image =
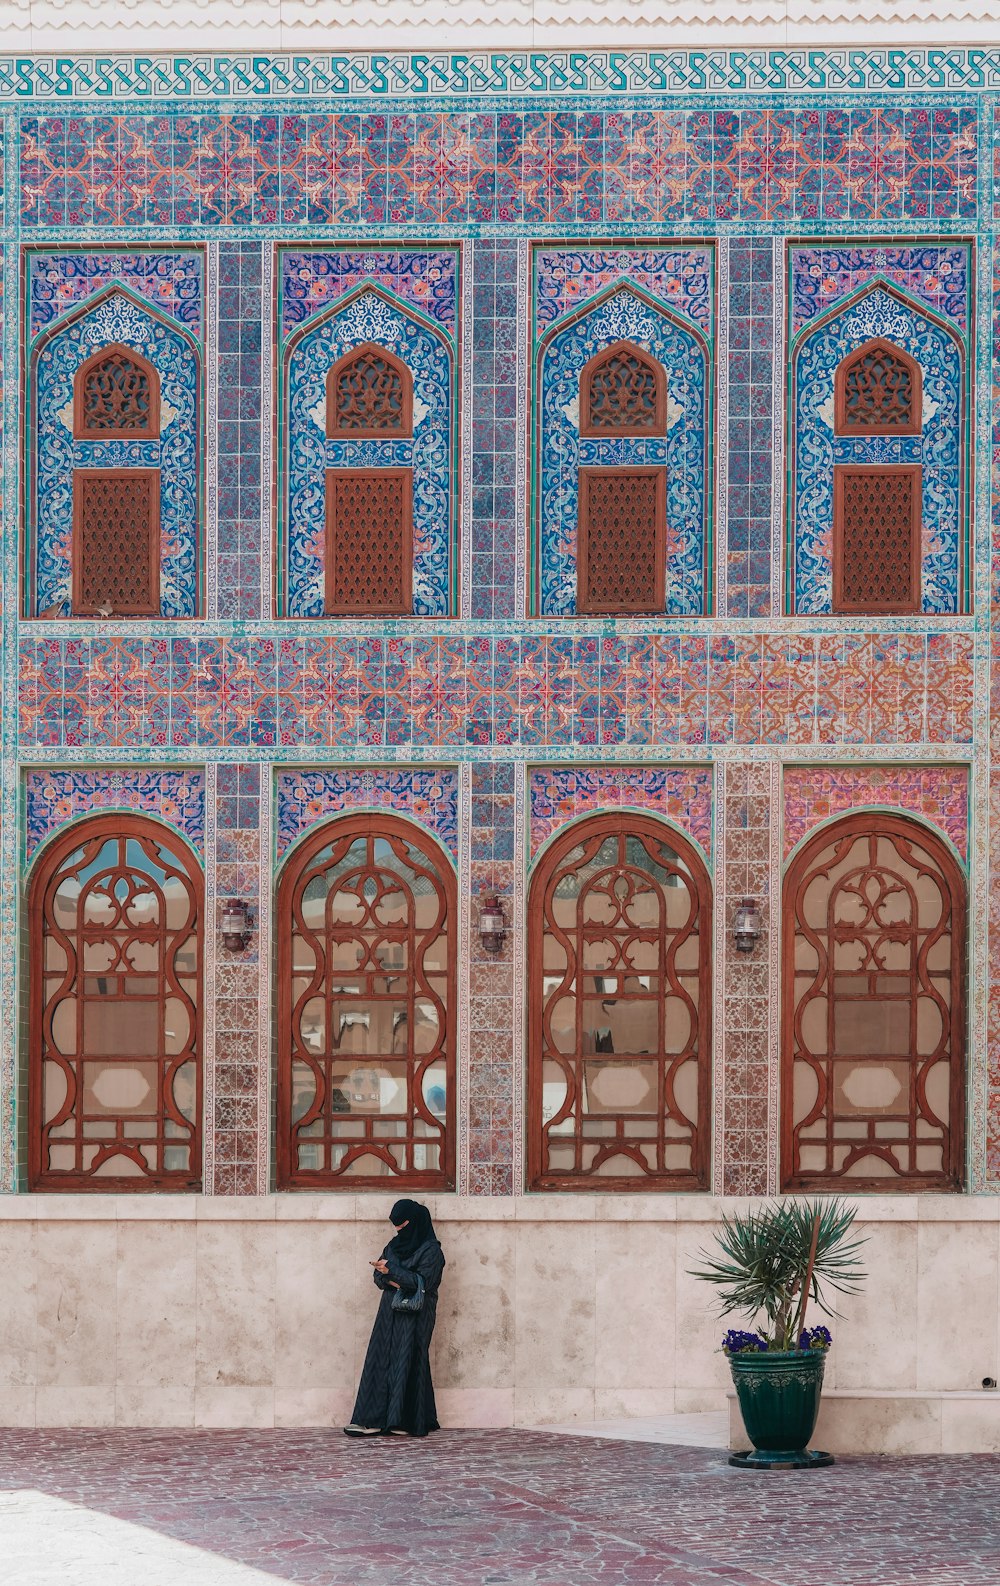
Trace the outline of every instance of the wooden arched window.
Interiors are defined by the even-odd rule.
[[[29,901],[30,966],[29,1172],[31,1189],[158,1190],[199,1188],[201,1179],[201,993],[202,875],[183,842],[158,823],[136,816],[117,814],[88,818],[56,837],[41,857],[31,882]]]
[[[287,1187],[399,1188],[438,1189],[454,1185],[454,1039],[457,906],[453,870],[434,840],[409,823],[387,814],[339,819],[314,831],[293,854],[281,877],[277,900],[279,1045],[278,1146],[280,1183]]]
[[[326,473],[326,611],[328,615],[406,615],[412,612],[412,509],[413,479],[412,466],[333,467]],[[411,371],[388,350],[371,342],[351,350],[330,369],[327,382],[327,436],[334,441],[389,441],[413,437],[413,392]]]
[[[832,1188],[877,1190],[958,1189],[962,1183],[964,1092],[965,883],[959,866],[940,836],[904,817],[861,811],[817,832],[794,857],[784,882],[782,1135],[783,1183],[786,1189]]]
[[[709,1112],[711,900],[706,867],[689,843],[654,818],[623,812],[591,818],[559,835],[542,858],[532,882],[529,909],[529,1176],[532,1189],[701,1189],[707,1185]]]
[[[580,433],[583,438],[611,438],[620,436],[649,437],[664,436],[666,429],[666,376],[662,365],[641,348],[629,341],[620,341],[604,349],[588,361],[581,372],[580,393]]]
[[[402,438],[412,436],[412,377],[407,366],[385,348],[373,343],[366,343],[351,350],[332,366],[327,377],[327,433],[331,438],[370,439]]]
[[[884,463],[853,461],[834,465],[833,610],[842,614],[909,614],[921,610],[922,465],[918,462]],[[922,428],[922,387],[920,365],[901,348],[877,338],[852,351],[840,364],[835,374],[835,429],[841,437],[919,436]]]
[[[579,471],[577,613],[597,615],[652,613],[664,610],[665,596],[666,520],[666,470],[663,465],[582,466]],[[601,351],[585,365],[580,378],[580,433],[582,439],[657,438],[666,434],[666,376],[662,365],[642,349],[623,340]]]
[[[74,434],[77,439],[96,440],[158,438],[160,422],[160,398],[159,377],[155,367],[134,349],[118,344],[110,344],[100,348],[82,364],[76,374],[74,388]]]
[[[873,339],[848,354],[837,368],[835,379],[835,419],[837,434],[863,436],[920,434],[921,430],[922,386],[920,365],[901,348],[883,339]]]
[[[73,470],[72,606],[74,614],[125,617],[159,614],[160,514],[160,469],[153,467],[78,467]],[[160,430],[160,390],[157,370],[135,350],[117,343],[98,348],[78,369],[74,383],[74,434],[77,441],[156,440]]]

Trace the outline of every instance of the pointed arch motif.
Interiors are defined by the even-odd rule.
[[[701,327],[635,282],[620,277],[546,327],[534,346],[532,423],[535,449],[532,510],[533,574],[530,609],[544,615],[702,615],[710,603],[712,474],[708,439],[713,401],[711,345]]]
[[[633,341],[619,340],[589,359],[580,374],[580,435],[587,438],[664,436],[666,430],[666,373],[661,363]]]
[[[454,1186],[457,903],[454,870],[436,840],[413,822],[383,812],[340,817],[319,826],[296,846],[282,871],[277,894],[278,978],[278,1173],[282,1187],[447,1189]]]
[[[450,613],[457,595],[458,448],[456,343],[448,329],[378,281],[366,278],[289,330],[282,343],[278,392],[279,555],[277,605],[284,614],[306,617],[380,615],[435,616]],[[317,447],[316,425],[324,440]]]
[[[967,339],[955,323],[876,272],[841,299],[803,323],[793,338],[789,363],[788,437],[789,451],[787,610],[806,615],[952,614],[969,609],[971,597],[969,493],[972,423],[969,392]]]
[[[160,431],[160,380],[156,368],[135,349],[115,341],[98,348],[79,368],[74,378],[74,438],[92,441],[158,439]]]
[[[966,891],[962,870],[945,840],[929,826],[902,815],[864,809],[822,826],[794,854],[783,885],[782,1181],[784,1189],[836,1188],[882,1192],[961,1188],[963,1174]]]
[[[24,437],[27,475],[28,609],[30,614],[189,617],[198,614],[202,508],[203,409],[201,344],[191,328],[115,279],[81,300],[38,333],[30,349]],[[67,534],[66,500],[73,498],[73,533]]]
[[[413,381],[410,369],[386,347],[370,340],[349,350],[331,367],[327,380],[327,435],[329,439],[376,440],[413,436]]]
[[[203,882],[200,864],[185,842],[161,821],[119,813],[88,817],[62,830],[38,856],[29,886],[29,1177],[31,1189],[188,1190],[200,1187],[202,1082],[201,1005]]]
[[[711,886],[705,866],[693,845],[666,823],[628,810],[586,818],[555,837],[541,856],[532,879],[529,900],[529,1187],[537,1190],[698,1189],[707,1187],[711,1043]]]
[[[919,363],[902,348],[882,337],[876,337],[864,343],[841,360],[835,375],[835,426],[837,435],[868,436],[919,435],[922,430],[922,377]]]

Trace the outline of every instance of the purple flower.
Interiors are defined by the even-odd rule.
[[[824,1350],[829,1348],[832,1343],[832,1336],[829,1330],[822,1324],[811,1329],[804,1329],[799,1336],[798,1348],[803,1349]]]
[[[724,1336],[722,1343],[722,1349],[728,1355],[756,1352],[766,1352],[768,1347],[767,1342],[760,1334],[737,1329],[729,1329]]]

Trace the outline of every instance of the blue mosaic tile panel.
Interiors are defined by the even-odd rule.
[[[719,553],[727,558],[727,615],[735,617],[766,617],[770,611],[773,433],[773,386],[775,350],[773,324],[775,280],[772,249],[769,239],[733,239],[729,249],[729,358],[724,377],[728,392],[728,477],[722,486],[727,492],[727,544]]]
[[[922,611],[931,614],[955,613],[964,607],[963,579],[968,565],[968,398],[967,343],[958,326],[929,312],[921,301],[913,301],[881,274],[881,250],[872,248],[850,260],[854,291],[830,303],[821,317],[809,318],[792,346],[789,372],[791,513],[794,554],[793,610],[810,616],[831,611],[833,595],[833,519],[834,465],[840,463],[920,464],[922,471],[923,511],[922,546]],[[834,433],[835,370],[850,351],[877,336],[903,348],[922,367],[922,433],[912,436],[839,437]],[[794,253],[794,265],[801,280],[805,249]]]
[[[931,107],[869,104],[847,106],[636,109],[480,110],[224,114],[200,109],[189,116],[138,113],[30,115],[20,121],[21,225],[224,225],[451,226],[487,222],[595,227],[606,223],[647,227],[717,221],[838,222],[904,219],[952,221],[976,214],[977,121],[975,108],[934,103]]]
[[[517,417],[517,347],[523,331],[517,320],[517,244],[511,241],[480,239],[475,243],[472,372],[472,569],[472,617],[499,619],[516,616],[515,573],[516,541],[521,531],[516,515]]]
[[[381,809],[410,816],[435,834],[457,863],[458,851],[458,774],[453,768],[402,768],[373,770],[357,769],[279,771],[277,778],[277,851],[279,858],[313,825],[352,810]]]
[[[205,779],[203,771],[170,769],[82,769],[30,771],[24,777],[25,855],[29,860],[39,845],[58,828],[98,810],[117,810],[155,815],[184,834],[199,852],[204,852],[205,820]]]
[[[454,603],[457,520],[457,344],[446,324],[458,325],[458,251],[415,250],[394,255],[376,253],[359,261],[354,254],[319,253],[304,266],[301,252],[281,253],[279,318],[293,327],[282,345],[278,460],[281,509],[281,610],[294,617],[321,617],[325,603],[326,521],[325,477],[328,469],[393,467],[412,469],[413,615],[446,616]],[[413,381],[413,438],[354,440],[327,437],[326,379],[331,366],[350,349],[367,342],[385,347],[407,366]],[[407,286],[407,298],[390,294],[383,281],[387,278]],[[433,318],[411,308],[413,299],[429,300]],[[317,296],[328,305],[303,321],[303,315]]]
[[[262,352],[266,315],[262,297],[262,261],[258,244],[225,244],[220,248],[219,279],[217,435],[218,439],[217,526],[218,546],[217,579],[219,618],[240,621],[262,616],[262,545],[271,528],[265,516],[261,482]]]

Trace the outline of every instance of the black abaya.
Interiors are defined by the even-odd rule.
[[[433,1238],[402,1259],[395,1255],[391,1244],[382,1252],[388,1266],[388,1276],[375,1270],[374,1281],[383,1292],[371,1337],[352,1418],[354,1425],[384,1430],[400,1428],[418,1438],[438,1429],[428,1350],[435,1323],[438,1291],[445,1262],[440,1244]],[[409,1294],[417,1288],[416,1272],[424,1278],[425,1296],[422,1309],[416,1315],[392,1311],[393,1281]]]

